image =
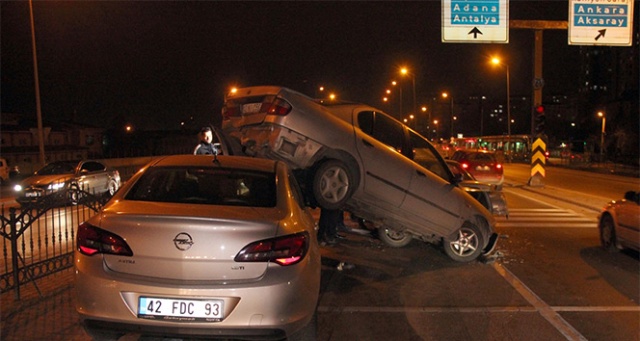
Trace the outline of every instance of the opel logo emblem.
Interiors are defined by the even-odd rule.
[[[187,233],[182,232],[177,235],[173,240],[175,246],[178,250],[185,251],[189,250],[194,243],[191,236]]]

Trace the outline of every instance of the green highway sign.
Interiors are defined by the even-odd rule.
[[[568,35],[569,45],[598,45],[621,46],[632,46],[633,18],[633,6],[634,0],[570,0],[569,3]]]

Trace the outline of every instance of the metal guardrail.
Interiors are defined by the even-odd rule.
[[[80,195],[80,200],[74,204],[70,204],[68,199],[71,194],[69,188],[44,197],[32,204],[25,205],[20,208],[11,207],[7,210],[3,204],[0,208],[0,212],[2,244],[2,257],[0,261],[0,294],[13,290],[16,300],[20,300],[20,286],[31,283],[40,292],[35,281],[39,279],[73,266],[73,255],[77,226],[97,212],[104,204],[108,198],[95,196],[87,191],[79,190],[75,193]]]

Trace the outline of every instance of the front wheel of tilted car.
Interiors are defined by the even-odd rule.
[[[412,240],[412,236],[410,233],[403,231],[398,231],[383,227],[378,228],[378,235],[379,239],[383,241],[387,246],[398,248],[403,247],[409,244]]]
[[[352,186],[354,185],[353,176],[350,170],[345,163],[339,160],[329,160],[320,165],[314,175],[313,180],[313,194],[319,206],[326,209],[338,209],[342,207],[350,197],[352,193]]]
[[[478,258],[481,254],[485,243],[480,228],[473,224],[469,223],[465,223],[461,228],[454,233],[443,239],[443,245],[445,253],[452,259],[459,262],[469,262]]]

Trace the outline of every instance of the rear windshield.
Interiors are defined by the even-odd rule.
[[[148,169],[138,180],[130,191],[126,194],[125,199],[130,200],[161,202],[240,206],[255,207],[276,207],[276,188],[275,177],[273,173],[223,168],[209,168],[161,167]]]

